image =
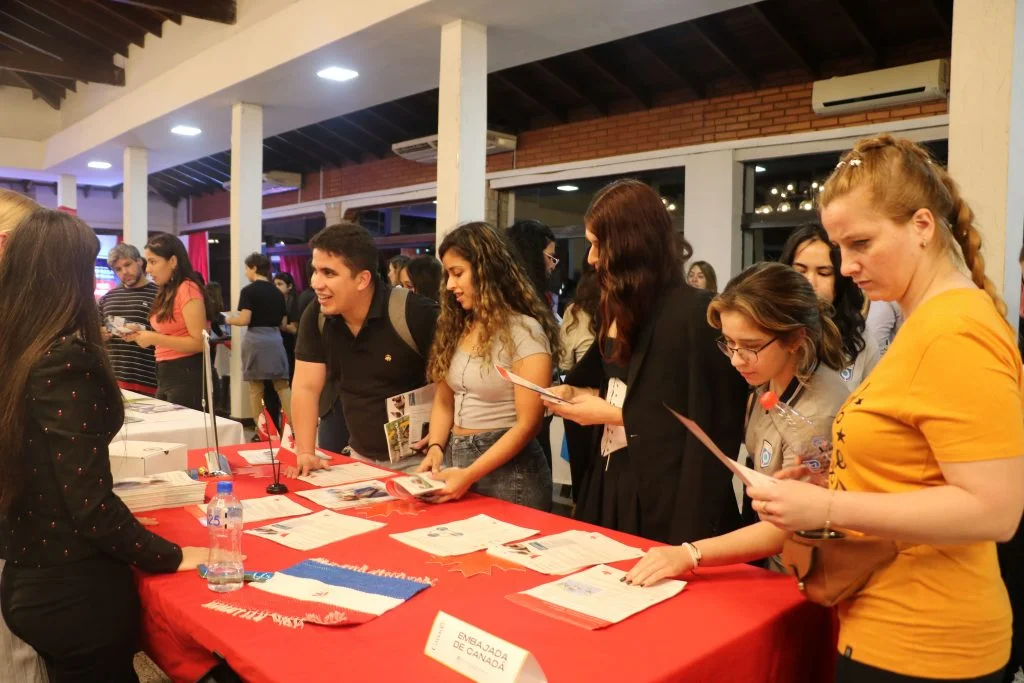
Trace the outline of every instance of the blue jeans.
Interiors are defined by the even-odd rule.
[[[552,480],[550,467],[537,440],[533,438],[523,450],[503,465],[479,480],[471,489],[476,493],[544,511],[550,511],[552,506]],[[444,456],[444,465],[464,468],[469,466],[479,458],[509,430],[504,429],[463,436],[452,435]]]
[[[348,446],[349,432],[343,412],[341,400],[337,397],[330,411],[321,418],[318,433],[319,447],[327,451],[340,454],[344,448]]]

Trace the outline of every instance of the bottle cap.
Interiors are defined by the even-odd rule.
[[[225,493],[229,494],[233,492],[233,485],[231,481],[217,481],[217,494]]]
[[[761,406],[766,410],[772,410],[779,402],[779,397],[772,391],[766,391],[758,399]]]

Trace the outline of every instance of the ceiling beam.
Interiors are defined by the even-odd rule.
[[[877,64],[880,59],[880,51],[873,38],[865,18],[859,8],[854,3],[847,0],[835,0],[835,4],[857,40],[861,45],[866,56],[872,63]]]
[[[235,24],[237,20],[237,9],[235,0],[110,0],[114,2],[128,4],[140,7],[173,13],[228,24]]]
[[[733,71],[740,77],[749,88],[756,90],[758,79],[753,70],[749,68],[733,47],[731,43],[713,23],[708,18],[699,18],[684,24],[699,38]]]
[[[88,0],[93,6],[107,14],[132,27],[136,30],[162,37],[162,30],[163,18],[155,13],[145,9],[125,4],[113,6],[100,0]]]
[[[350,115],[345,115],[321,122],[321,124],[333,127],[335,125],[340,124],[349,126],[364,134],[389,150],[391,149],[391,143],[387,140],[383,138],[374,131],[353,120]]]
[[[294,139],[301,139],[301,143],[304,147],[309,146],[317,150],[323,150],[330,161],[326,162],[327,165],[340,165],[340,162],[345,159],[358,163],[362,160],[359,151],[353,151],[349,145],[344,145],[340,148],[334,147],[317,137],[309,131],[302,129],[297,129],[290,132]]]
[[[417,137],[406,128],[395,123],[395,122],[381,114],[374,108],[368,108],[356,113],[374,118],[379,122],[390,128],[398,134],[403,139],[407,139]]]
[[[175,194],[182,194],[182,189],[187,194],[194,190],[193,184],[189,181],[184,180],[172,173],[172,169],[165,169],[150,176],[150,182],[158,182],[170,188],[175,189]]]
[[[529,87],[521,83],[515,75],[507,71],[492,73],[491,78],[535,105],[561,123],[568,123],[568,113],[566,108],[546,100],[543,96],[531,93]]]
[[[123,40],[141,47],[145,47],[145,39],[147,32],[131,23],[122,15],[113,10],[97,4],[94,0],[55,0],[68,9],[78,14],[96,25],[100,25]]]
[[[16,72],[12,72],[14,79],[24,87],[32,91],[33,95],[41,99],[54,109],[59,111],[62,100],[62,91],[54,87],[41,82],[41,77],[28,74],[24,74]]]
[[[653,97],[651,93],[637,84],[633,76],[624,74],[619,67],[594,48],[588,48],[577,52],[594,68],[600,72],[634,99],[642,104],[645,108],[650,109],[653,105]]]
[[[104,25],[96,23],[83,16],[52,0],[16,0],[19,4],[32,10],[42,17],[60,25],[107,49],[112,49],[123,56],[128,57],[128,42],[118,35],[109,31]],[[36,22],[29,22],[34,26]]]
[[[532,66],[557,83],[560,87],[597,110],[601,114],[607,116],[609,111],[607,104],[601,101],[601,99],[581,86],[578,80],[567,75],[563,69],[551,60],[533,62]]]
[[[952,3],[941,0],[923,0],[926,13],[930,15],[945,37],[950,37],[952,34]]]
[[[340,134],[322,123],[317,123],[307,127],[318,133],[337,141],[341,144],[345,145],[354,150],[359,154],[367,153],[382,158],[386,153],[385,148],[368,146]]]
[[[492,121],[499,122],[506,127],[511,129],[513,133],[517,134],[530,128],[529,123],[523,116],[507,107],[488,107],[488,122]]]
[[[820,76],[820,71],[816,66],[817,60],[813,58],[805,46],[790,28],[791,24],[781,13],[781,8],[770,2],[762,2],[755,4],[749,5],[750,10],[758,19],[775,37],[796,61],[799,67],[816,81]]]
[[[0,12],[5,14],[27,25],[57,42],[56,44],[65,45],[72,50],[85,54],[95,54],[97,58],[108,59],[117,53],[116,49],[107,45],[100,43],[57,22],[16,0],[0,0]]]
[[[338,162],[334,160],[324,159],[303,149],[280,136],[275,136],[264,139],[263,143],[265,148],[270,150],[280,156],[288,159],[290,163],[298,163],[305,167],[319,167],[325,164],[334,165]]]
[[[213,164],[211,156],[204,158],[195,160],[184,165],[198,167],[206,175],[217,182],[225,182],[230,180],[230,168],[224,170],[218,165]]]
[[[67,78],[119,86],[123,86],[125,82],[125,73],[123,68],[115,66],[113,63],[107,64],[88,62],[61,61],[41,54],[17,54],[13,52],[2,52],[0,56],[0,68],[8,69],[12,71],[50,77]]]
[[[198,189],[202,191],[208,191],[216,189],[223,189],[221,183],[205,179],[200,175],[181,166],[164,169],[162,172],[165,176],[175,180],[179,180],[188,187],[192,189]]]
[[[437,125],[436,110],[433,110],[433,116],[426,117],[408,106],[400,100],[396,100],[383,105],[395,110],[408,119],[411,119],[420,130],[425,131],[425,135],[431,134],[437,131]]]
[[[90,53],[80,49],[64,40],[49,36],[16,20],[14,21],[7,20],[1,16],[6,13],[4,5],[0,4],[0,36],[21,46],[29,48],[33,51],[27,54],[41,53],[63,61],[72,61],[102,63],[111,57],[100,54]],[[8,46],[17,47],[10,43],[5,41]],[[25,50],[18,49],[19,53]]]
[[[626,40],[637,47],[664,70],[671,74],[679,85],[684,89],[693,92],[699,99],[706,96],[706,85],[698,80],[693,74],[689,73],[661,50],[657,45],[653,44],[649,37],[642,34]]]
[[[222,186],[223,182],[230,179],[230,177],[225,178],[215,177],[211,173],[208,168],[200,166],[198,161],[193,161],[180,164],[179,168],[187,171],[189,175],[204,179],[217,185]],[[218,173],[217,175],[223,175]]]

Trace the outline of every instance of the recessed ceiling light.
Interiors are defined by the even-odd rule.
[[[172,133],[184,136],[194,136],[198,135],[202,132],[200,128],[186,125],[176,125],[171,130]]]
[[[105,170],[111,168],[112,164],[109,162],[97,160],[92,161],[88,162],[87,166],[92,169]]]
[[[667,210],[670,211],[675,211],[676,209],[676,205],[673,203],[671,203],[667,205]]]
[[[766,171],[765,167],[760,165],[756,165],[755,168],[755,172],[758,173],[762,173]]]
[[[341,82],[350,80],[355,78],[359,75],[357,71],[336,66],[332,66],[323,69],[317,72],[317,76],[329,80]]]
[[[578,191],[579,188],[574,185],[565,184],[567,185],[560,185],[555,188],[558,190],[564,192],[573,192]]]

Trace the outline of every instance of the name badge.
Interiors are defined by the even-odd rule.
[[[535,657],[527,651],[439,610],[430,631],[424,653],[431,658],[478,683],[546,683],[547,679]]]
[[[766,469],[771,463],[774,454],[773,450],[773,446],[768,440],[764,440],[762,446],[759,459],[759,463],[760,469]]]

